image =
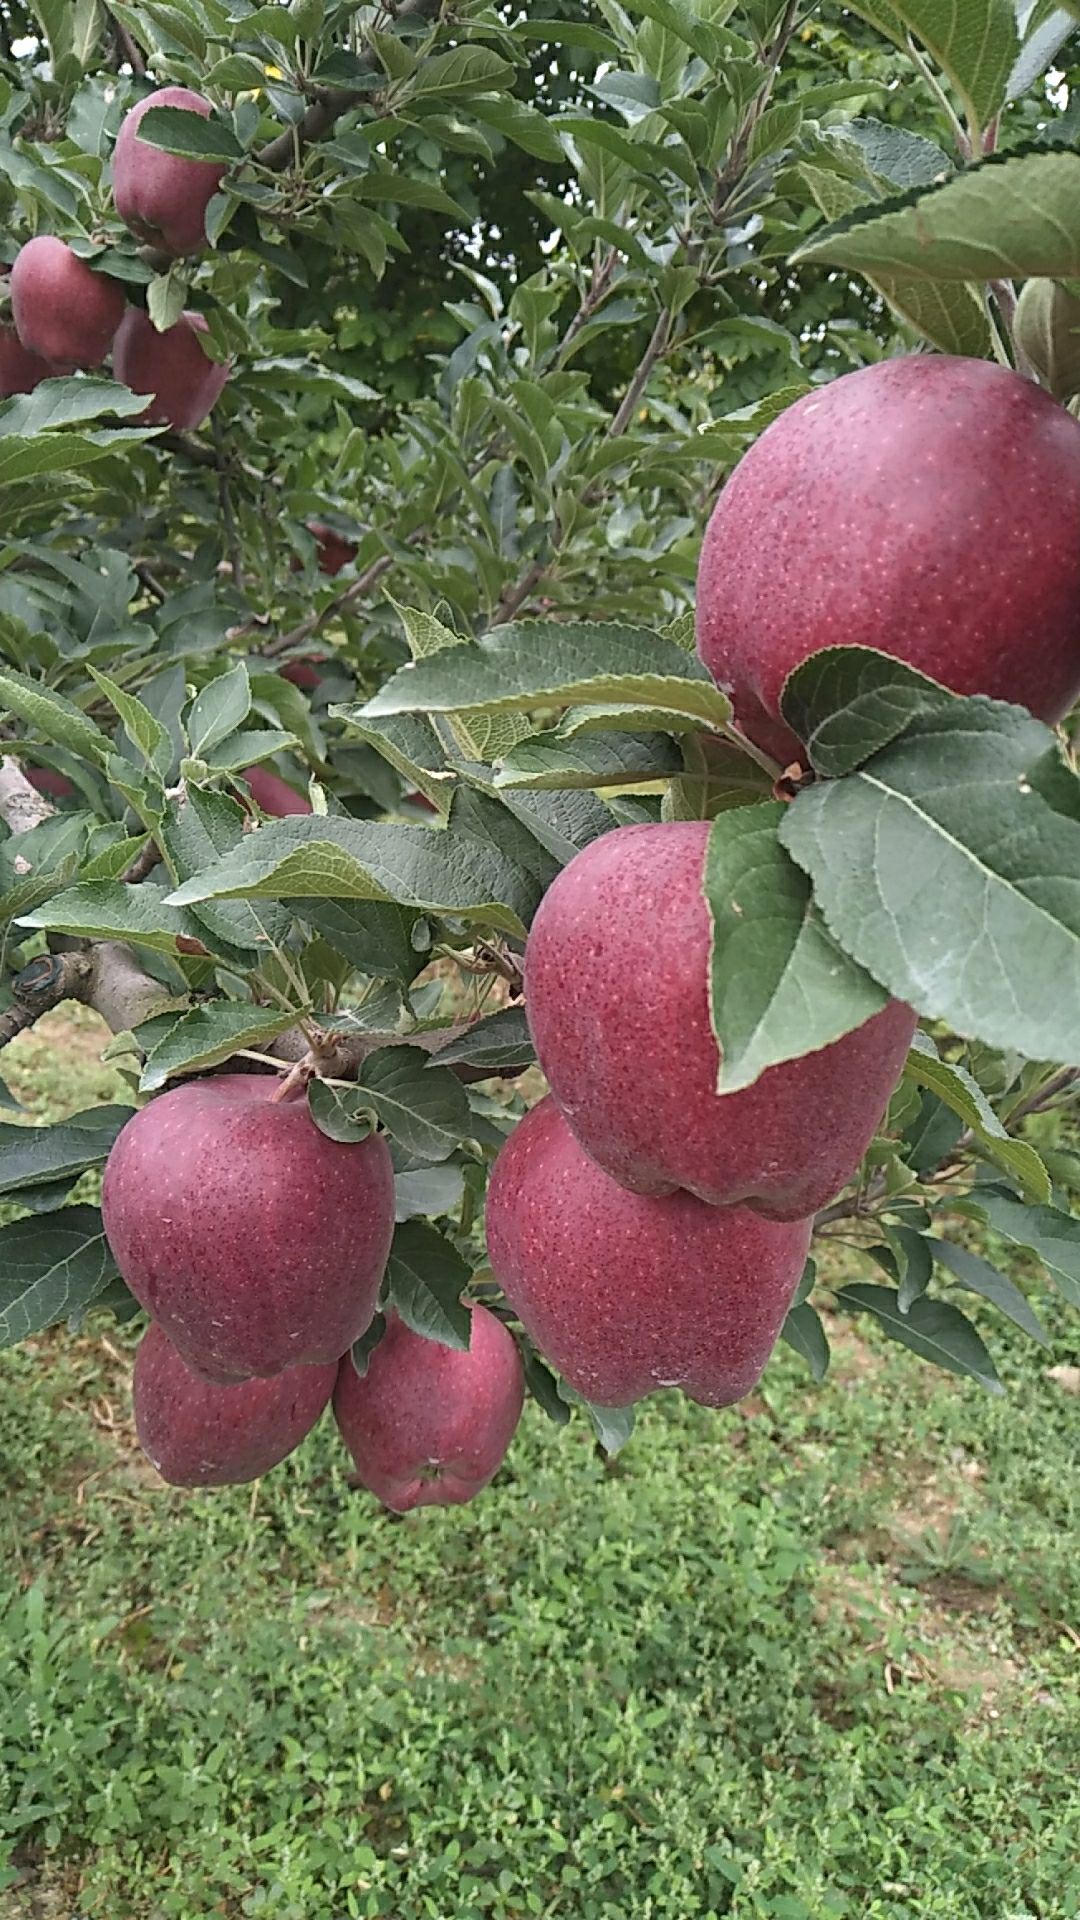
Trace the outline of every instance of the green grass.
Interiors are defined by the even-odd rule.
[[[343,1456],[328,1425],[258,1488],[188,1496],[161,1488],[132,1445],[125,1374],[133,1336],[105,1327],[76,1342],[56,1335],[0,1358],[0,1913],[4,1920],[200,1920],[207,1915],[316,1920],[557,1916],[562,1920],[1069,1920],[1080,1912],[1080,1798],[1077,1791],[1076,1399],[1045,1372],[1077,1357],[1051,1299],[1039,1302],[1059,1342],[1050,1356],[986,1321],[1010,1396],[1000,1402],[840,1323],[834,1374],[818,1392],[785,1349],[744,1407],[716,1417],[667,1395],[645,1409],[629,1449],[605,1466],[582,1423],[560,1433],[530,1408],[503,1473],[471,1509],[393,1519],[346,1485]],[[20,1041],[5,1060],[19,1092],[41,1075]],[[89,1090],[69,1059],[63,1098],[82,1105]]]

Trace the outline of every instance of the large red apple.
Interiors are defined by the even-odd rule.
[[[0,330],[0,398],[31,392],[42,380],[55,377],[56,369],[36,354],[28,351],[21,343],[13,326],[2,326]]]
[[[581,1144],[610,1176],[632,1191],[659,1196],[681,1186],[713,1205],[746,1205],[773,1219],[795,1220],[824,1206],[854,1174],[899,1076],[917,1022],[909,1007],[894,1001],[857,1029],[819,1051],[773,1067],[745,1090],[717,1096],[718,1050],[710,1025],[708,989],[710,920],[701,889],[708,822],[628,826],[601,836],[576,856],[550,886],[532,923],[525,956],[526,1011],[540,1063],[557,1101]]]
[[[153,394],[152,403],[137,417],[140,421],[183,429],[195,429],[205,421],[228,381],[229,364],[214,362],[204,351],[199,336],[208,332],[207,322],[198,312],[185,312],[174,326],[160,333],[141,309],[129,308],[117,331],[113,346],[113,371],[116,378],[137,393]]]
[[[960,694],[980,693],[1022,705],[1049,722],[1062,717],[1080,693],[1080,424],[1035,384],[994,363],[921,354],[879,363],[815,389],[779,416],[744,457],[721,493],[703,542],[697,590],[697,649],[715,678],[733,697],[736,716],[751,737],[785,764],[800,756],[799,744],[778,716],[785,677],[808,656],[828,647],[855,643],[897,656]]]
[[[12,312],[18,338],[24,348],[48,362],[53,374],[97,367],[104,360],[125,311],[125,296],[118,283],[96,272],[57,237],[42,234],[26,243],[15,258],[10,277]]]
[[[182,86],[167,86],[143,98],[126,115],[117,138],[112,161],[113,189],[116,210],[129,229],[141,240],[177,257],[199,252],[206,247],[205,212],[226,170],[224,164],[170,154],[139,137],[138,129],[144,115],[152,108],[173,107],[207,118],[211,112],[210,103],[200,94]]]
[[[189,1366],[208,1380],[224,1384],[277,1374],[290,1367],[336,1361],[371,1322],[394,1226],[393,1168],[386,1141],[378,1134],[348,1145],[332,1141],[315,1128],[304,1101],[275,1101],[275,1077],[237,1074],[191,1081],[167,1092],[137,1113],[119,1134],[106,1164],[102,1203],[105,1231],[121,1274],[142,1306],[157,1320]]]
[[[487,1240],[492,1269],[530,1337],[575,1390],[604,1407],[629,1404],[662,1387],[677,1387],[702,1404],[719,1407],[738,1400],[753,1388],[772,1351],[805,1265],[812,1221],[775,1222],[745,1208],[712,1207],[683,1191],[658,1199],[632,1194],[611,1180],[581,1149],[551,1097],[525,1115],[500,1151],[487,1191]]]
[[[521,1414],[524,1393],[523,1372],[517,1345],[505,1326],[482,1306],[471,1306],[470,1346],[463,1352],[415,1334],[393,1313],[361,1379],[347,1354],[342,1361],[333,1401],[336,1420],[354,1460],[359,1481],[395,1512],[426,1505],[461,1505],[475,1496],[493,1477],[505,1455]]]
[[[193,1372],[159,1326],[151,1322],[137,1349],[132,1378],[136,1432],[144,1452],[165,1481],[183,1487],[210,1487],[246,1483],[267,1473],[295,1449],[315,1424],[330,1399],[337,1374],[337,1363],[293,1367],[270,1378],[256,1378],[229,1385],[213,1384]]]

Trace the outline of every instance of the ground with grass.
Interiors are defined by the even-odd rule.
[[[820,1391],[782,1348],[757,1394],[727,1415],[712,1415],[669,1394],[646,1407],[627,1452],[605,1464],[582,1422],[560,1433],[532,1406],[497,1483],[470,1509],[391,1518],[347,1484],[344,1456],[328,1424],[258,1488],[188,1495],[163,1488],[134,1445],[127,1391],[133,1333],[100,1322],[78,1340],[56,1334],[0,1357],[0,1913],[4,1920],[240,1920],[558,1916],[565,1920],[1067,1920],[1080,1913],[1078,1731],[1077,1378],[1075,1323],[1039,1295],[1056,1347],[1044,1354],[994,1317],[985,1322],[1009,1397],[937,1373],[851,1323],[834,1321],[835,1368]],[[59,1015],[7,1050],[8,1082],[35,1112],[52,1115],[116,1094],[91,1022]]]

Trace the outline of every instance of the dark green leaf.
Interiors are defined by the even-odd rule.
[[[132,1117],[133,1108],[121,1106],[104,1106],[88,1109],[60,1124],[42,1128],[0,1123],[0,1194],[14,1194],[21,1188],[46,1182],[71,1180],[90,1167],[103,1163],[123,1125]]]
[[[997,1395],[1004,1393],[987,1349],[973,1326],[958,1309],[941,1300],[925,1296],[913,1302],[906,1314],[900,1311],[897,1293],[893,1289],[858,1283],[838,1290],[835,1303],[846,1311],[870,1313],[889,1337],[904,1345],[924,1359],[945,1370],[972,1378]]]
[[[381,1126],[411,1154],[425,1161],[444,1161],[463,1139],[471,1137],[469,1104],[463,1086],[448,1068],[429,1065],[423,1050],[404,1045],[379,1048],[367,1057],[360,1071],[358,1092],[375,1112]]]
[[[431,1226],[418,1220],[410,1220],[396,1227],[387,1272],[390,1302],[411,1331],[456,1350],[467,1351],[470,1345],[471,1315],[460,1296],[471,1279],[471,1270],[453,1244]]]
[[[43,1220],[39,1217],[17,1221],[0,1229],[0,1347],[8,1347],[86,1308],[114,1277],[115,1271],[97,1208],[81,1207],[65,1208]]]
[[[812,1306],[804,1302],[795,1305],[789,1310],[781,1330],[781,1337],[806,1363],[814,1379],[819,1383],[827,1376],[830,1358],[829,1345],[820,1316]]]
[[[982,1258],[965,1248],[943,1240],[932,1239],[927,1243],[935,1259],[951,1273],[961,1286],[989,1301],[1026,1333],[1045,1348],[1050,1344],[1044,1329],[1025,1296],[1013,1282]]]

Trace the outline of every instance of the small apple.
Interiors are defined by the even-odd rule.
[[[43,380],[55,377],[56,369],[36,354],[28,351],[21,343],[13,326],[1,326],[0,331],[0,399],[30,392]]]
[[[138,129],[145,114],[153,108],[171,107],[209,118],[211,103],[200,94],[182,86],[167,86],[144,97],[128,112],[120,128],[112,159],[113,193],[118,215],[138,239],[176,257],[199,253],[208,245],[205,224],[206,210],[226,170],[224,164],[171,154],[139,137]]]
[[[135,392],[153,394],[151,404],[137,417],[140,422],[168,425],[175,429],[195,429],[204,423],[228,381],[229,364],[215,362],[204,352],[199,336],[208,332],[207,322],[198,312],[185,312],[174,326],[160,333],[141,309],[130,307],[116,332],[112,357],[114,377]]]
[[[626,1406],[663,1387],[678,1387],[697,1402],[716,1408],[744,1397],[757,1382],[773,1349],[805,1265],[813,1221],[774,1222],[746,1208],[709,1206],[685,1191],[657,1199],[630,1193],[607,1176],[580,1147],[550,1096],[521,1119],[497,1157],[487,1195],[487,1240],[491,1268],[531,1339],[576,1391],[600,1406]]]
[[[10,276],[12,310],[17,336],[23,348],[47,362],[54,374],[98,367],[105,358],[125,311],[125,296],[118,283],[96,272],[57,237],[41,234],[23,245],[15,259]]]
[[[133,1376],[133,1395],[136,1431],[142,1450],[164,1480],[175,1486],[204,1487],[244,1484],[267,1473],[297,1447],[313,1427],[332,1396],[338,1364],[291,1367],[271,1378],[254,1378],[226,1386],[206,1381],[189,1367],[158,1324],[151,1322],[137,1348]]]
[[[334,1362],[365,1331],[372,1318],[394,1228],[393,1168],[387,1142],[377,1133],[355,1144],[332,1141],[315,1127],[304,1100],[274,1100],[280,1084],[276,1077],[235,1073],[185,1082],[154,1099],[125,1125],[112,1148],[104,1174],[102,1205],[105,1231],[119,1270],[140,1304],[155,1318],[191,1369],[218,1385],[279,1374],[289,1367]]]
[[[716,1094],[719,1056],[709,1012],[710,919],[701,888],[709,823],[693,821],[628,826],[602,835],[574,857],[549,887],[531,924],[524,965],[528,1022],[550,1089],[582,1146],[611,1177],[635,1192],[657,1195],[682,1187],[713,1205],[745,1205],[775,1220],[797,1220],[822,1208],[853,1176],[899,1076],[917,1023],[911,1008],[893,1000],[858,1028],[820,1050],[772,1067],[741,1092]]]
[[[358,1480],[397,1513],[426,1505],[460,1505],[471,1499],[490,1481],[501,1464],[520,1417],[524,1393],[523,1370],[516,1342],[501,1321],[480,1305],[472,1305],[469,1350],[456,1350],[412,1332],[393,1311],[388,1315],[386,1331],[370,1355],[366,1373],[359,1378],[348,1354],[341,1362],[334,1398],[335,1419],[355,1462]]]
[[[274,817],[312,813],[312,806],[307,796],[301,794],[271,769],[263,765],[256,765],[246,769],[239,777],[247,787],[255,803],[264,814]]]

